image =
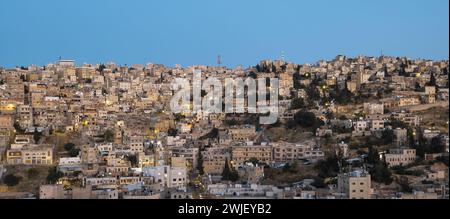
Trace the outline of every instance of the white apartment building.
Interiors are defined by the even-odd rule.
[[[186,168],[177,167],[163,166],[157,166],[155,167],[146,167],[142,168],[144,178],[145,177],[153,177],[155,183],[159,183],[162,188],[170,188],[185,189],[188,182],[187,176],[187,172]]]

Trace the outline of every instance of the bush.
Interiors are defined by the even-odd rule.
[[[178,133],[178,129],[170,128],[168,131],[168,135],[174,137],[176,137]]]
[[[70,151],[74,149],[75,148],[75,144],[71,143],[67,143],[64,145],[64,149],[69,152]]]
[[[12,187],[17,185],[17,183],[18,185],[21,179],[21,177],[17,176],[16,176],[13,174],[9,174],[5,176],[3,182],[4,180],[4,183],[8,186]]]
[[[295,110],[296,109],[300,109],[306,107],[306,105],[303,99],[301,98],[294,98],[291,103],[291,109]]]
[[[311,185],[317,188],[326,188],[327,185],[326,184],[323,178],[319,177],[315,177],[317,178],[314,178],[314,182]]]
[[[107,142],[113,142],[114,140],[114,133],[113,131],[108,129],[109,130],[106,130],[104,134],[105,140]]]
[[[380,161],[374,165],[369,171],[373,180],[376,182],[383,183],[386,185],[388,185],[392,183],[393,179],[392,180],[392,175],[386,163],[381,161]]]
[[[79,155],[80,149],[78,149],[74,148],[69,151],[69,156],[72,157],[77,157]]]
[[[316,117],[314,113],[309,112],[305,111],[299,111],[294,115],[294,119],[297,124],[303,128],[310,128],[315,130],[316,128],[320,127],[321,123],[321,121]]]
[[[338,173],[340,168],[339,167],[339,161],[338,157],[334,154],[329,155],[331,156],[327,156],[325,160],[319,160],[315,166],[315,169],[319,171],[318,176],[322,178],[334,177],[337,176]]]
[[[410,193],[412,192],[412,187],[411,189],[410,184],[408,178],[404,176],[403,176],[396,182],[399,184],[401,192]]]

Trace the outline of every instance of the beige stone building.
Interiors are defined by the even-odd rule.
[[[232,147],[232,162],[233,160],[235,166],[239,166],[243,164],[244,162],[248,161],[252,158],[257,158],[260,162],[264,163],[269,164],[273,161],[272,156],[272,146],[264,145],[248,145],[246,146],[236,146]]]
[[[338,177],[338,191],[342,194],[344,199],[371,199],[372,192],[371,183],[371,178],[370,174],[364,171],[352,171],[354,172],[340,174]]]
[[[416,158],[416,150],[414,149],[402,148],[398,148],[396,149],[392,149],[388,152],[390,153],[385,154],[385,158],[386,162],[390,167],[403,165],[407,165],[412,163],[415,162]]]
[[[313,145],[309,144],[295,144],[284,142],[278,142],[276,143],[272,143],[273,147],[273,157],[274,161],[279,162],[293,162],[300,159],[311,159],[316,160],[324,157],[324,152],[313,148]]]
[[[219,175],[222,174],[223,170],[224,169],[226,160],[230,161],[230,154],[223,148],[208,148],[206,151],[202,152],[203,160],[203,167],[205,174],[215,175]]]
[[[56,185],[41,185],[39,191],[39,199],[63,199],[65,198],[65,194],[64,190],[63,185],[58,184]]]
[[[33,126],[33,114],[32,107],[28,105],[21,105],[17,107],[17,111],[18,121],[19,126],[23,129]]]
[[[98,152],[99,152],[97,147],[93,147],[89,145],[83,145],[81,149],[81,158],[83,162],[84,163],[88,163],[86,164],[93,163],[98,163]]]
[[[242,126],[236,126],[229,129],[229,131],[231,135],[233,141],[245,141],[249,140],[256,135],[256,131],[254,126],[250,125],[246,125]]]
[[[394,141],[395,145],[400,146],[402,146],[406,144],[408,139],[407,130],[408,129],[404,129],[398,128],[393,130],[394,137]]]
[[[13,129],[14,125],[14,123],[13,116],[11,115],[0,115],[0,128],[4,129],[9,130]]]
[[[35,165],[49,165],[53,164],[53,149],[48,146],[36,146],[26,145],[19,149],[13,149],[7,150],[6,157],[6,162],[9,164],[14,164]]]

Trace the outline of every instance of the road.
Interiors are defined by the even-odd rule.
[[[402,109],[403,110],[407,110],[411,112],[422,111],[430,109],[436,107],[444,107],[444,108],[449,106],[449,102],[447,101],[441,101],[439,102],[438,102],[430,104],[422,104],[410,106],[398,107],[392,109],[394,110],[398,110]]]
[[[438,107],[444,107],[444,108],[449,106],[449,102],[447,101],[441,101],[443,102],[438,102],[430,104],[424,104],[412,106],[406,107],[410,112],[418,111],[422,111],[427,110],[431,108]]]

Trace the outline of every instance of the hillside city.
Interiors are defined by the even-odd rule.
[[[73,60],[62,59],[44,66],[19,66],[15,68],[0,68],[0,198],[29,199],[295,199],[449,199],[449,61],[414,60],[403,57],[349,57],[340,55],[333,59],[312,64],[297,64],[279,60],[264,60],[251,67],[195,66],[183,67],[179,65],[172,67],[156,64],[118,65],[114,63],[78,64]],[[246,113],[171,113],[170,102],[174,94],[171,84],[176,77],[192,80],[195,70],[201,70],[204,78],[279,78],[279,115],[276,123],[268,125],[260,124],[259,115]]]

